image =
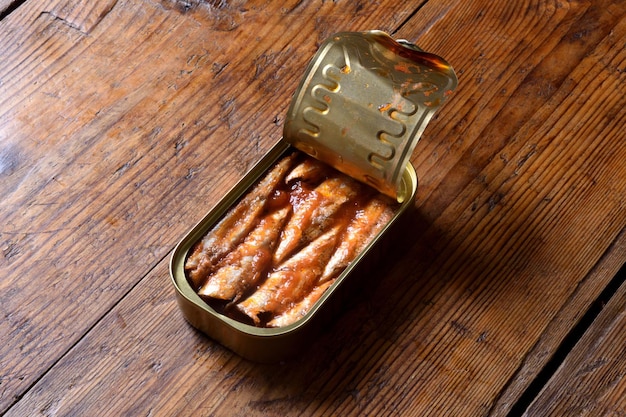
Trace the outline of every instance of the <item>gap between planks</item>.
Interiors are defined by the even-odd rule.
[[[524,415],[528,408],[536,397],[549,382],[561,365],[583,336],[591,327],[605,306],[614,296],[619,289],[626,281],[626,261],[614,276],[600,293],[589,305],[587,309],[578,321],[563,338],[552,356],[551,356],[513,404],[508,413],[508,417],[516,417]],[[616,243],[626,236],[626,228],[618,236],[609,248],[607,252],[614,248]],[[602,262],[602,257],[596,265],[597,268]],[[589,272],[588,277],[592,275],[595,268]]]
[[[19,7],[27,1],[25,0],[0,0],[0,22],[14,11]]]

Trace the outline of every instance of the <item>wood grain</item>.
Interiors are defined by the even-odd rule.
[[[501,394],[492,412],[495,415],[506,415],[514,406],[516,410],[524,411],[517,402],[522,394],[527,397],[530,393],[525,392],[531,384],[542,384],[541,375],[545,373],[544,367],[551,361],[558,361],[563,359],[555,356],[559,353],[554,349],[559,342],[564,343],[566,339],[586,314],[590,305],[605,302],[597,296],[606,290],[607,282],[607,277],[612,277],[616,275],[626,256],[626,228],[624,228],[608,250],[584,279],[579,283],[569,299],[545,329],[541,337],[528,353],[517,371],[511,378],[505,389]],[[616,360],[622,359],[616,356]]]
[[[530,407],[525,415],[530,416],[536,415],[549,416],[578,415],[618,416],[626,413],[626,362],[624,358],[626,354],[626,283],[623,283],[615,295],[606,305],[598,317],[567,358],[548,384]]]
[[[233,2],[223,7],[208,2],[116,2],[108,1],[78,3],[70,1],[28,2],[3,19],[0,26],[0,176],[1,270],[3,279],[0,303],[4,319],[0,323],[2,365],[0,411],[8,407],[167,254],[184,232],[200,218],[281,135],[281,119],[306,62],[337,21],[356,27],[379,27],[390,31],[413,11],[413,4],[396,4],[393,10],[361,10],[358,3],[347,2],[341,5],[289,2],[267,6],[266,2]]]
[[[11,9],[17,7],[22,2],[19,0],[0,0],[0,16],[10,13]]]
[[[280,5],[263,2],[118,2],[100,1],[75,9],[76,2],[27,2],[0,22],[0,209],[1,282],[0,411],[7,415],[95,415],[105,407],[113,415],[489,415],[505,415],[552,355],[572,327],[626,260],[626,146],[625,127],[626,1],[549,1],[500,2],[431,0],[424,3],[294,2]],[[244,361],[186,325],[175,303],[167,271],[168,255],[177,241],[280,136],[283,115],[306,63],[321,40],[337,30],[384,29],[445,57],[460,75],[458,89],[428,127],[412,158],[420,179],[415,217],[392,258],[377,269],[335,324],[300,358],[284,364],[260,365]],[[621,292],[575,352],[592,364],[599,357],[621,370],[626,360],[619,349],[610,347],[622,325],[623,296]],[[610,374],[602,410],[619,410],[623,384],[601,366],[587,385],[567,385],[578,392]],[[558,383],[584,367],[568,361],[544,394],[559,389]],[[543,395],[533,407],[562,407],[563,391],[548,405]],[[600,332],[603,349],[597,357],[588,348]],[[581,406],[598,401],[600,390],[582,398]]]

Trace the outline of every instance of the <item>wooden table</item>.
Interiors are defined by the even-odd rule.
[[[622,416],[626,414],[626,37],[626,1],[502,0],[347,1],[51,0],[0,0],[0,313],[0,414],[11,416],[301,415],[532,416]],[[287,107],[306,65],[322,41],[335,32],[381,29],[447,58],[458,74],[459,86],[427,128],[411,159],[420,178],[415,217],[395,257],[373,272],[378,275],[305,353],[286,364],[261,365],[245,361],[189,326],[177,307],[167,267],[173,246],[280,137]]]

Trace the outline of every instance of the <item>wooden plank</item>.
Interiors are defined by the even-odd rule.
[[[524,415],[531,416],[537,415],[548,416],[579,415],[617,416],[626,414],[626,281],[608,302],[592,325],[565,360],[561,366]]]
[[[19,4],[23,2],[19,0],[0,0],[0,20],[2,20],[2,16],[6,15],[4,14],[9,14],[11,10],[19,5]]]
[[[186,230],[200,218],[281,135],[281,120],[305,64],[321,39],[340,22],[352,28],[378,27],[391,31],[413,12],[414,2],[394,3],[393,11],[385,7],[362,10],[357,3],[243,2],[103,1],[64,1],[27,2],[0,21],[0,225],[0,275],[1,344],[0,349],[0,412],[8,407],[73,345],[152,268],[166,256]]]
[[[468,184],[462,180],[489,180],[488,176],[477,173],[479,167],[499,160],[506,164],[512,154],[497,149],[504,143],[525,145],[517,140],[538,124],[531,117],[537,104],[545,105],[544,112],[554,108],[553,103],[570,95],[569,100],[581,100],[578,95],[586,97],[591,93],[578,93],[569,89],[574,83],[587,83],[588,77],[581,81],[584,71],[593,71],[594,66],[605,68],[612,77],[623,79],[623,55],[618,56],[614,62],[605,64],[602,53],[613,44],[611,29],[616,25],[623,28],[624,2],[608,4],[610,12],[604,13],[601,5],[587,5],[583,3],[569,3],[567,11],[555,4],[553,8],[547,3],[485,11],[474,8],[475,20],[463,19],[463,25],[476,25],[484,30],[498,30],[490,36],[473,35],[474,44],[470,47],[462,45],[469,61],[460,71],[467,69],[472,73],[461,74],[461,88],[472,88],[471,102],[456,111],[452,106],[460,105],[458,96],[444,108],[444,112],[462,115],[453,120],[455,133],[442,141],[438,137],[429,144],[430,153],[417,154],[430,176],[421,176],[420,187],[429,197],[422,205],[424,212],[432,212],[434,217],[446,208],[446,203]],[[539,340],[524,357],[517,370],[504,385],[504,389],[490,409],[490,415],[506,415],[544,365],[549,361],[556,348],[623,263],[625,239],[622,232],[606,253],[583,279],[578,280],[573,292],[545,329]],[[529,24],[541,19],[546,22],[546,32],[536,34],[536,49],[520,48],[510,54],[513,59],[504,56],[506,48],[485,49],[484,45],[504,39],[531,42],[525,35],[529,29],[515,34],[522,26],[516,23],[506,28],[507,14],[524,12],[539,14],[529,19]],[[442,171],[441,154],[449,158],[459,158],[457,149],[463,151],[468,162],[460,161],[448,172]],[[483,20],[486,13],[500,14],[495,26]],[[496,193],[492,197],[482,199],[492,205],[500,200],[500,195]],[[431,12],[423,19],[429,23],[438,14]],[[616,131],[615,141],[624,142],[624,134]],[[541,96],[550,97],[547,106],[540,100],[531,100]],[[519,85],[513,75],[517,72],[524,74]],[[545,187],[546,202],[551,200],[549,187]],[[554,271],[545,275],[548,282],[558,272]],[[526,155],[535,156],[531,143]],[[489,78],[496,81],[495,85],[484,85]],[[616,91],[623,90],[617,83],[610,87]],[[495,113],[501,121],[496,123],[490,118]],[[595,49],[593,59],[583,59]],[[466,143],[473,140],[480,144],[473,147]],[[588,109],[569,109],[584,114]],[[524,162],[526,156],[522,153],[519,161]],[[578,74],[569,79],[571,70]],[[502,108],[495,104],[504,100]],[[568,224],[567,220],[561,220],[564,227]],[[594,27],[593,32],[583,27]],[[595,105],[602,107],[601,99]],[[562,24],[554,26],[560,18]],[[539,63],[532,69],[527,66]],[[438,182],[433,176],[442,177]],[[566,108],[568,103],[559,104]],[[610,110],[606,117],[612,117]],[[600,198],[598,205],[604,204]]]
[[[95,27],[112,9],[116,4],[118,0],[113,0],[94,2],[83,0],[69,1],[52,4],[49,9],[44,9],[43,14],[48,14],[53,18],[60,21],[71,28],[76,30],[85,35],[89,34]]]
[[[382,266],[374,283],[355,296],[355,303],[302,359],[268,367],[245,362],[186,326],[175,306],[164,259],[134,286],[123,287],[129,293],[101,320],[27,392],[5,415],[52,414],[94,414],[105,406],[113,414],[294,415],[318,413],[341,415],[485,415],[507,411],[497,400],[557,318],[569,328],[577,311],[588,306],[610,279],[610,270],[625,260],[617,250],[626,222],[626,174],[622,162],[626,154],[622,131],[626,117],[623,87],[626,31],[623,2],[567,3],[538,2],[525,4],[506,2],[499,7],[476,2],[428,2],[398,34],[448,58],[460,74],[460,87],[426,131],[413,159],[421,179],[415,221],[393,262]],[[134,211],[137,222],[151,233],[162,230],[154,242],[172,237],[191,225],[188,221],[224,187],[221,182],[237,177],[236,168],[224,166],[226,180],[205,177],[207,170],[192,174],[190,186],[151,166],[161,161],[169,170],[166,151],[180,142],[123,142],[122,156],[135,146],[164,154],[161,160],[147,164],[144,157],[124,169],[150,184],[158,179],[181,190],[179,195],[132,192],[151,212]],[[217,117],[235,106],[246,114],[266,114],[264,121],[248,126],[228,112],[232,125],[260,132],[259,149],[248,151],[236,146],[229,149],[248,164],[269,145],[275,110],[270,99],[245,89],[261,107],[236,102],[214,110]],[[199,167],[219,145],[184,136],[189,141],[178,161]],[[117,126],[155,126],[158,115],[169,115],[174,106],[165,106],[143,120],[139,110],[131,114],[144,125],[122,117],[111,121],[111,131]],[[150,219],[181,213],[180,221],[150,223]],[[94,201],[107,201],[125,190],[120,185]],[[230,63],[228,68],[254,69],[253,60]],[[562,337],[559,333],[545,343],[548,357]],[[127,248],[137,237],[113,233]],[[227,79],[224,89],[239,88],[236,77]],[[105,18],[91,33],[92,37],[109,21]],[[177,124],[166,132],[188,132]],[[150,170],[151,176],[141,177],[140,167]],[[195,156],[188,146],[203,146]],[[51,340],[48,328],[39,340]],[[210,132],[229,132],[227,125]],[[127,227],[134,221],[117,217]],[[148,262],[133,268],[146,271]],[[275,83],[280,95],[287,88]],[[126,159],[116,155],[115,166]],[[296,60],[307,61],[304,52]],[[541,366],[525,368],[531,373]]]
[[[598,303],[597,296],[606,290],[608,278],[616,275],[626,258],[626,230],[624,228],[616,240],[590,272],[579,284],[568,300],[547,327],[537,342],[526,356],[517,371],[512,377],[493,408],[493,415],[506,415],[513,407],[516,411],[514,415],[520,415],[539,391],[541,384],[535,390],[532,385],[546,383],[540,379],[543,374],[549,376],[555,369],[544,369],[550,361],[563,360],[554,356],[559,353],[554,349],[559,343],[570,337],[569,333],[583,318],[587,313],[590,305]],[[529,399],[523,401],[524,396]]]

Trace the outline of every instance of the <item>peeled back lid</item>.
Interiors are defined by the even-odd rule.
[[[397,41],[380,31],[338,33],[324,42],[310,63],[290,105],[285,122],[283,134],[284,139],[300,150],[371,186],[401,202],[406,198],[406,190],[402,181],[402,175],[419,138],[433,114],[457,85],[457,78],[451,66],[439,56],[425,52],[405,41]]]

